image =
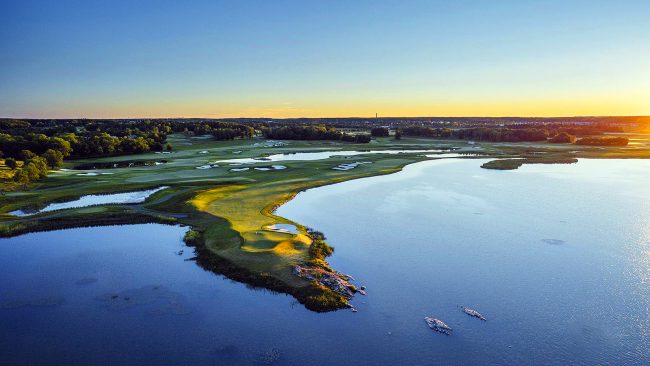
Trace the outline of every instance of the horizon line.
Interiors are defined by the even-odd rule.
[[[428,116],[348,116],[326,117],[310,117],[306,116],[296,117],[271,117],[259,116],[217,117],[197,116],[187,117],[183,116],[165,117],[144,117],[140,116],[122,117],[12,117],[0,117],[0,120],[10,119],[27,120],[64,120],[68,119],[91,120],[113,120],[136,119],[260,119],[283,120],[310,119],[356,119],[405,118],[448,118],[452,119],[467,118],[493,118],[497,119],[516,118],[533,118],[546,119],[569,118],[633,118],[646,117],[650,118],[650,115],[585,115],[561,116],[509,115],[494,116],[484,115],[476,115],[454,116],[430,115]]]

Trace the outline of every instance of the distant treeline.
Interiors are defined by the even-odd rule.
[[[231,140],[237,138],[252,138],[255,134],[255,129],[254,125],[244,125],[239,123],[216,121],[209,121],[197,123],[190,123],[173,121],[169,122],[174,132],[182,132],[188,135],[212,135],[215,140]]]
[[[549,136],[549,131],[545,129],[530,128],[524,129],[496,128],[470,128],[470,129],[453,130],[452,136],[459,139],[477,140],[495,142],[527,142],[546,141]]]
[[[556,143],[572,143],[576,142],[576,136],[596,135],[612,131],[604,131],[593,126],[584,126],[562,127],[554,126],[554,128],[527,128],[519,127],[515,128],[505,127],[482,127],[455,129],[445,128],[438,128],[422,126],[409,126],[398,129],[404,136],[442,138],[451,138],[467,140],[487,141],[494,142],[527,142],[548,141]]]
[[[97,122],[89,121],[61,120],[45,121],[0,120],[0,156],[5,157],[5,165],[13,170],[12,179],[20,186],[25,186],[29,183],[45,177],[50,170],[60,168],[64,159],[69,157],[76,158],[98,157],[138,153],[163,150],[167,134],[172,130],[167,124],[148,121],[121,124],[104,121]],[[166,149],[171,150],[171,145],[167,144]]]
[[[152,151],[173,150],[172,145],[166,142],[168,134],[175,132],[182,132],[188,135],[211,135],[217,140],[254,137],[255,127],[232,122],[218,121],[208,121],[193,123],[188,123],[183,120],[33,120],[0,119],[0,157],[5,157],[5,165],[14,170],[13,179],[23,185],[46,176],[49,169],[58,169],[66,158],[88,158],[136,154]]]
[[[46,176],[49,169],[58,169],[66,158],[89,158],[136,154],[152,151],[173,150],[173,146],[167,142],[167,136],[172,133],[184,133],[187,137],[211,135],[215,140],[247,139],[259,134],[271,139],[298,140],[326,140],[365,143],[371,142],[371,137],[386,137],[390,135],[388,125],[395,129],[395,139],[407,136],[460,139],[497,142],[549,141],[555,143],[573,143],[598,146],[627,146],[627,139],[620,137],[592,137],[607,132],[621,132],[625,123],[642,124],[648,122],[648,117],[598,117],[561,119],[525,118],[446,118],[438,119],[414,118],[365,119],[359,118],[329,119],[298,119],[278,120],[261,118],[224,120],[208,119],[143,119],[125,120],[63,119],[41,120],[0,119],[0,157],[5,157],[5,165],[13,170],[13,179],[23,185]],[[337,130],[337,126],[345,126],[357,129],[360,133],[347,133]],[[376,125],[385,122],[385,126]]]
[[[577,145],[600,146],[627,146],[629,142],[629,139],[625,137],[603,136],[597,136],[595,137],[587,137],[579,139],[575,142]]]
[[[371,129],[371,136],[376,137],[388,137],[390,134],[389,129],[384,127],[376,127]]]
[[[149,151],[160,151],[165,148],[164,144],[168,133],[172,131],[171,127],[167,124],[148,121],[133,123],[109,123],[103,120],[98,121],[59,120],[30,122],[18,120],[0,120],[0,149],[6,157],[20,158],[22,150],[28,150],[36,154],[41,154],[48,149],[58,150],[66,157],[97,157],[139,153]]]
[[[483,127],[452,130],[448,128],[436,128],[420,126],[409,126],[399,129],[404,136],[428,137],[435,138],[449,138],[497,142],[540,141],[544,141],[548,138],[549,134],[548,130],[532,128],[524,129],[496,128],[487,128]]]
[[[263,126],[260,129],[264,137],[271,139],[294,140],[339,140],[349,142],[362,143],[366,143],[370,142],[371,138],[369,134],[347,134],[337,130],[336,128],[329,126],[322,126],[287,125],[283,126],[275,126],[271,127]]]

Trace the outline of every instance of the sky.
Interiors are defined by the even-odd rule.
[[[33,118],[238,117],[319,117],[380,116],[535,116],[650,115],[650,1],[549,0],[421,1],[324,1],[246,1],[93,1],[14,1],[0,0],[0,117]]]

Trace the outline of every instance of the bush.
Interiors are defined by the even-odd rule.
[[[389,132],[388,128],[381,127],[371,128],[371,136],[376,137],[387,137],[389,136]]]
[[[56,169],[60,168],[63,164],[63,159],[64,157],[62,152],[51,149],[49,149],[45,151],[45,152],[42,156],[46,161],[48,166],[52,169]]]
[[[189,246],[195,246],[201,243],[201,233],[195,230],[191,229],[184,234],[184,242]]]
[[[562,132],[549,139],[549,142],[554,143],[575,143],[576,141],[576,137],[567,133],[568,132]]]
[[[326,243],[322,240],[318,238],[313,238],[312,243],[309,248],[309,253],[310,257],[314,260],[322,260],[329,256],[334,252],[334,248],[331,247]]]
[[[13,170],[16,169],[17,165],[17,161],[13,158],[7,158],[5,161],[5,165],[11,169]]]
[[[342,134],[340,138],[342,140],[340,141],[359,143],[368,143],[372,140],[371,139],[370,135],[366,134],[358,134],[354,135],[350,134]]]
[[[37,155],[32,152],[33,151],[27,150],[21,150],[20,155],[20,157],[24,160],[22,161],[26,161],[35,157]]]
[[[628,138],[624,137],[603,136],[601,137],[587,137],[577,140],[576,143],[577,145],[598,146],[627,146],[629,142]]]

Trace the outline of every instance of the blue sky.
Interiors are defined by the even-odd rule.
[[[634,115],[650,113],[650,1],[215,1],[0,1],[0,117],[235,117],[357,116],[386,115]]]

